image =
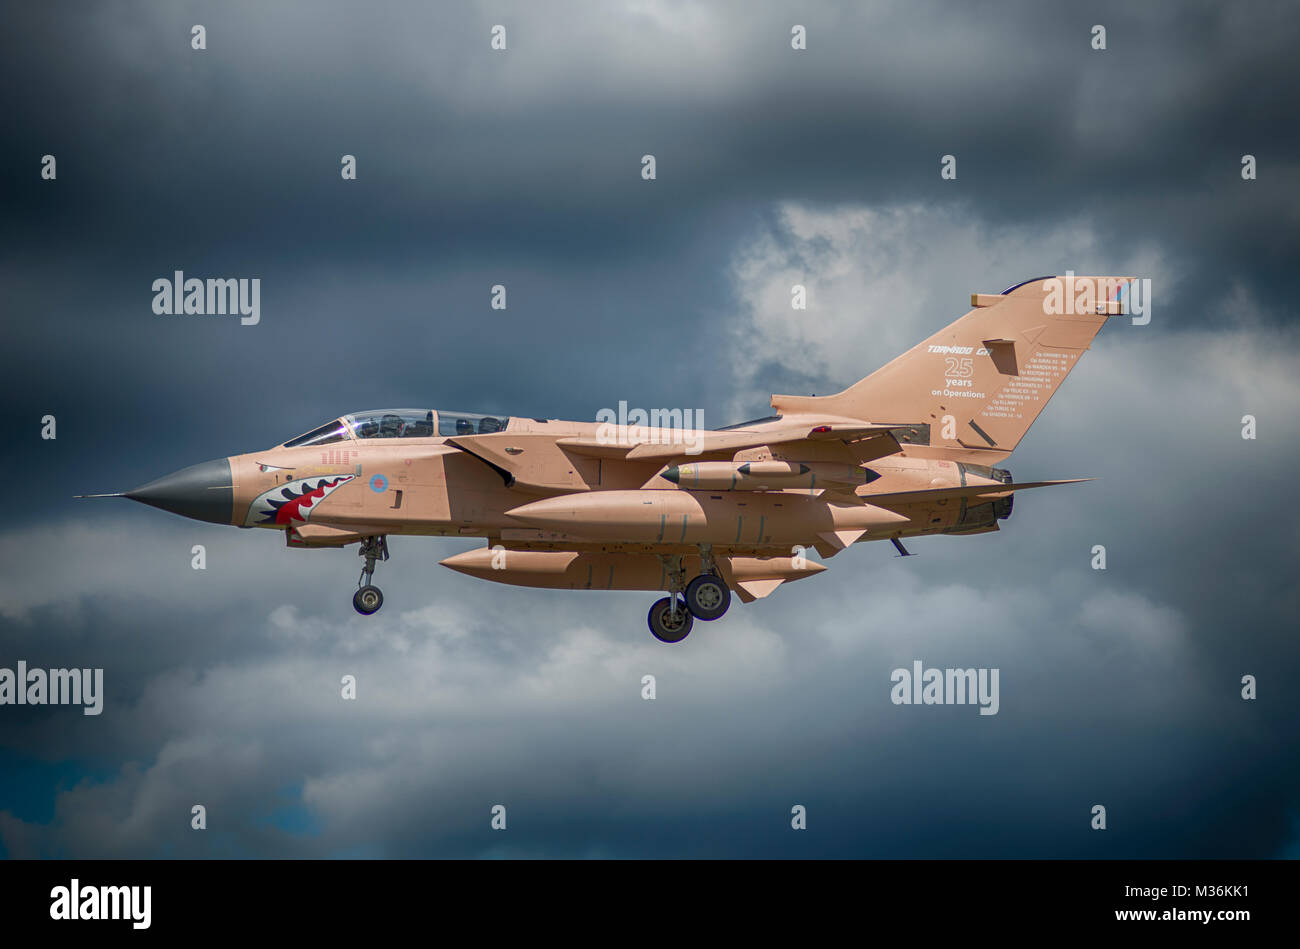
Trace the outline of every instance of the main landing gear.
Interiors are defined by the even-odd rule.
[[[648,615],[648,623],[652,633],[659,641],[670,644],[681,642],[691,631],[693,624],[693,618],[680,597],[675,594],[659,600],[653,604]]]
[[[711,621],[720,618],[729,608],[731,596],[729,588],[721,577],[715,574],[705,573],[693,579],[687,586],[685,592],[686,606],[692,615],[703,621]]]
[[[364,538],[359,554],[366,559],[358,583],[358,588],[353,598],[353,605],[357,612],[363,615],[370,615],[379,610],[383,603],[383,595],[378,587],[370,585],[377,561],[386,561],[389,557],[385,536],[372,536]]]
[[[683,592],[684,573],[680,556],[662,557],[669,580],[669,596],[656,601],[649,611],[648,624],[654,637],[664,643],[679,643],[690,634],[695,619],[706,621],[716,620],[725,614],[730,604],[731,596],[729,588],[718,570],[710,549],[706,547],[700,552],[704,572],[686,584]]]

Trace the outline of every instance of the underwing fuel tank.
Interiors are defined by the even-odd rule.
[[[705,491],[641,489],[617,490],[572,494],[540,500],[506,511],[507,516],[527,526],[551,530],[594,540],[670,544],[769,545],[787,547],[826,532],[867,532],[890,529],[909,522],[905,515],[869,504],[832,504],[807,494],[722,492],[715,496]]]
[[[481,579],[519,586],[558,589],[640,590],[666,590],[669,579],[659,558],[651,554],[611,554],[478,548],[444,559],[441,564],[461,573]],[[812,560],[785,556],[769,558],[749,557],[719,558],[719,566],[731,586],[792,581],[824,571],[826,567]],[[688,574],[699,573],[698,558],[687,557],[684,562]]]
[[[668,468],[661,476],[685,489],[754,491],[789,488],[812,489],[834,485],[858,485],[870,483],[881,475],[864,467],[845,464],[818,462],[763,461],[741,463],[719,461],[680,465]]]

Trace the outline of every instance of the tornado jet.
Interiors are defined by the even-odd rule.
[[[849,547],[869,541],[890,541],[900,555],[910,555],[904,541],[928,535],[968,536],[991,532],[1012,514],[1014,492],[1087,479],[1016,482],[1003,464],[1109,317],[1123,314],[1129,277],[1038,277],[995,294],[973,293],[969,312],[881,368],[833,396],[772,395],[769,416],[719,429],[684,426],[681,410],[657,410],[634,418],[589,422],[423,408],[364,411],[342,415],[273,447],[193,465],[115,496],[195,519],[276,533],[293,549],[357,547],[362,565],[352,605],[363,616],[379,611],[385,598],[373,581],[393,534],[484,539],[484,545],[443,559],[441,565],[478,579],[527,587],[593,591],[632,590],[661,593],[648,610],[649,631],[662,643],[680,643],[696,622],[720,620],[735,597],[748,605],[789,583],[816,576]]]

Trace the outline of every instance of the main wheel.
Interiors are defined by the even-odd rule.
[[[702,574],[689,583],[685,591],[685,598],[687,607],[693,616],[703,621],[710,621],[720,618],[729,608],[731,596],[728,586],[722,578],[714,574]]]
[[[673,597],[665,597],[654,603],[649,612],[648,621],[651,632],[660,641],[666,643],[678,643],[685,639],[690,632],[693,624],[692,615],[681,601],[677,602],[675,612],[672,608]]]
[[[370,615],[379,610],[383,603],[383,595],[379,588],[368,584],[358,589],[353,598],[353,605],[357,612],[363,615]]]

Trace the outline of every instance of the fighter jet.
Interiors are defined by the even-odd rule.
[[[389,534],[485,538],[485,545],[441,560],[442,565],[472,577],[520,586],[563,589],[660,591],[647,616],[651,634],[664,643],[682,642],[696,621],[716,621],[728,611],[733,593],[746,604],[827,568],[807,553],[829,560],[856,543],[887,539],[906,557],[905,539],[936,534],[965,536],[993,531],[1012,514],[1014,492],[1082,480],[1017,482],[999,464],[1012,452],[1108,318],[1125,312],[1124,290],[1133,277],[1039,277],[994,294],[973,294],[968,313],[844,391],[824,396],[772,395],[770,416],[716,430],[679,427],[673,412],[655,412],[652,424],[568,421],[421,408],[366,411],[343,415],[274,447],[197,464],[118,495],[198,520],[279,532],[290,548],[358,547],[363,564],[352,604],[364,616],[380,610],[384,596],[372,581],[378,563],[387,559]]]

